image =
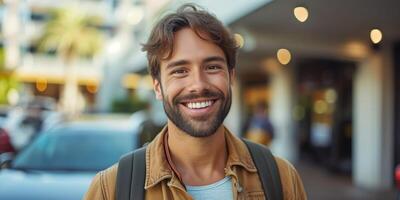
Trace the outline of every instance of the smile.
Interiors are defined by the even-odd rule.
[[[206,108],[212,105],[215,101],[216,100],[208,100],[206,101],[192,102],[188,102],[184,104],[187,107],[191,109],[199,109]]]

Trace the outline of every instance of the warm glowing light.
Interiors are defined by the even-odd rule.
[[[290,62],[291,58],[291,54],[289,50],[285,49],[279,49],[277,52],[277,58],[280,63],[284,65],[288,64]]]
[[[373,29],[372,31],[371,29],[370,36],[371,40],[374,44],[378,44],[382,39],[383,36],[381,31],[378,29]]]
[[[325,93],[325,98],[327,102],[332,104],[333,103],[335,102],[337,98],[337,94],[335,90],[333,89],[328,89]]]
[[[244,39],[242,35],[236,33],[235,35],[234,33],[234,39],[235,37],[236,44],[238,48],[242,48],[244,45]]]
[[[307,9],[308,8],[306,8],[302,6],[297,6],[299,7],[294,8],[294,15],[298,21],[303,22],[304,22],[308,19],[309,15],[309,13]]]
[[[41,78],[37,80],[36,83],[36,89],[40,92],[44,92],[47,88],[47,80],[43,78]]]
[[[132,74],[128,74],[124,75],[123,79],[122,80],[122,84],[125,88],[136,89],[137,89],[140,81],[141,77],[139,74],[131,73]]]
[[[325,101],[319,100],[315,102],[314,107],[314,112],[318,114],[323,114],[327,113],[328,109],[328,105]]]
[[[93,94],[97,92],[98,90],[98,89],[97,85],[86,85],[86,87],[87,91]]]

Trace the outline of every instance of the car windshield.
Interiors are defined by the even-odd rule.
[[[66,129],[56,129],[51,132],[41,134],[37,140],[18,156],[13,163],[13,168],[24,170],[55,170],[78,171],[98,171],[106,168],[118,161],[121,155],[134,149],[136,142],[133,136],[135,134],[119,131],[107,131],[101,130],[89,131],[87,130],[73,131]]]

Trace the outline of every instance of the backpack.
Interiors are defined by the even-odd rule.
[[[145,191],[144,187],[146,170],[145,161],[146,146],[125,155],[120,159],[118,167],[116,186],[116,200],[143,200]],[[281,181],[278,168],[275,160],[272,154],[268,148],[259,144],[254,143],[244,139],[243,140],[249,150],[258,171],[258,174],[261,180],[262,186],[267,199],[270,200],[283,200],[283,195]]]

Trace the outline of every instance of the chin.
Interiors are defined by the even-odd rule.
[[[208,137],[214,135],[217,131],[221,125],[220,123],[218,126],[214,125],[210,127],[210,124],[212,124],[212,122],[202,122],[202,123],[195,125],[191,124],[184,127],[182,127],[183,131],[189,135],[194,137],[201,138]],[[208,127],[206,128],[203,127]]]

